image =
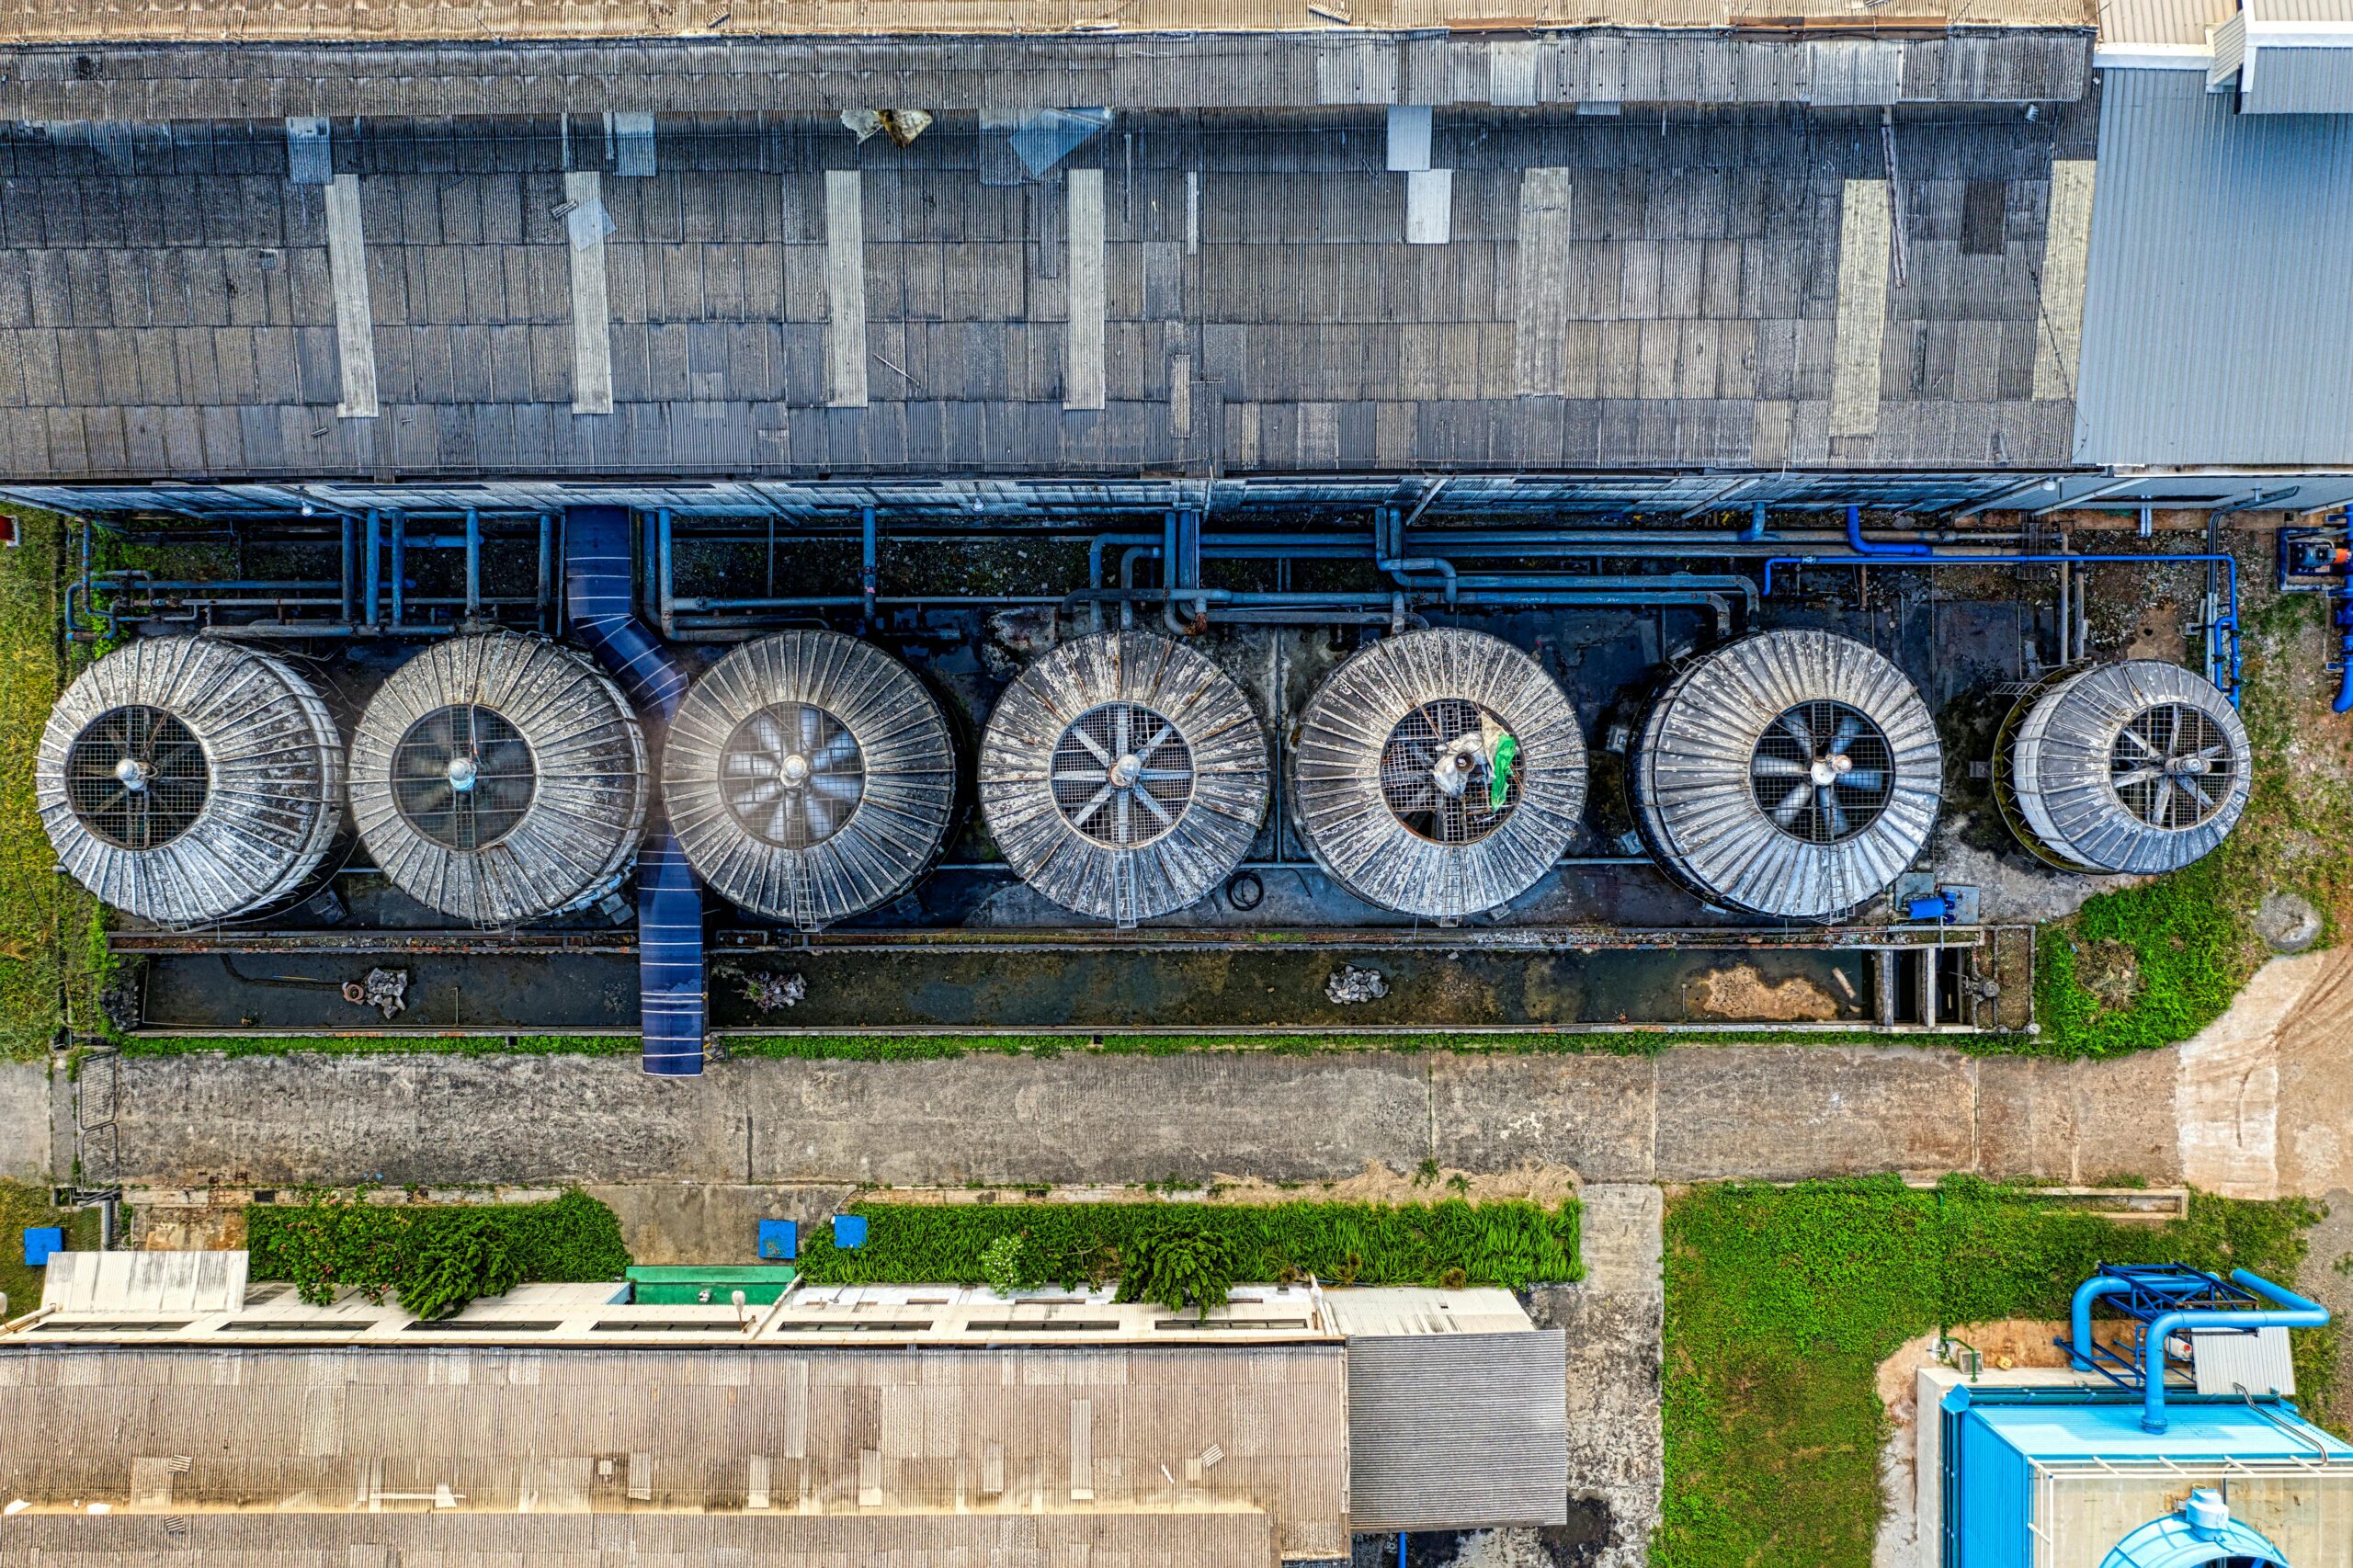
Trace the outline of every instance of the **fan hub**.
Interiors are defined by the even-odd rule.
[[[125,757],[117,764],[114,770],[116,778],[129,790],[144,790],[153,771],[151,765],[134,758]]]
[[[811,775],[812,766],[807,756],[793,753],[783,758],[779,767],[779,776],[787,786],[796,788],[805,785]]]
[[[478,766],[472,757],[458,756],[451,759],[446,771],[451,789],[460,792],[472,790],[478,778]]]
[[[1883,731],[1862,710],[1834,699],[1812,699],[1784,710],[1768,725],[1754,745],[1749,780],[1756,805],[1780,832],[1812,845],[1836,844],[1856,836],[1876,820],[1891,798],[1893,756]]]
[[[1453,848],[1477,843],[1500,828],[1518,807],[1523,762],[1515,754],[1506,767],[1498,802],[1490,742],[1507,733],[1501,718],[1471,699],[1443,696],[1408,710],[1392,726],[1381,752],[1381,782],[1384,801],[1398,822],[1418,836]]]
[[[1066,821],[1094,841],[1117,848],[1138,848],[1154,842],[1171,830],[1190,802],[1194,777],[1190,746],[1168,717],[1142,703],[1116,700],[1087,710],[1063,729],[1048,758],[1048,772],[1054,801]]]
[[[138,851],[160,847],[191,827],[204,808],[209,795],[209,769],[201,745],[187,724],[165,710],[134,703],[108,710],[86,725],[69,748],[65,767],[68,802],[84,825],[108,844]]]
[[[411,724],[393,746],[390,775],[394,807],[414,830],[444,848],[468,854],[487,849],[517,828],[537,797],[537,767],[530,745],[511,720],[485,704],[460,701],[430,710]]]
[[[1116,789],[1131,790],[1139,780],[1142,767],[1142,759],[1133,753],[1125,753],[1117,758],[1108,771],[1108,779]]]
[[[835,837],[858,810],[866,790],[865,753],[858,738],[836,713],[804,700],[785,700],[759,709],[739,722],[727,740],[719,761],[722,797],[740,825],[765,843],[788,850],[809,850]]]

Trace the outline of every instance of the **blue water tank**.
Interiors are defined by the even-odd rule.
[[[2166,1432],[2143,1431],[2140,1398],[2078,1389],[1973,1389],[1965,1385],[1949,1391],[1942,1408],[1946,1568],[2030,1568],[2044,1562],[2097,1563],[2102,1568],[2172,1568],[2239,1560],[2314,1568],[2298,1556],[2298,1542],[2325,1540],[2353,1506],[2353,1447],[2327,1434],[2281,1403],[2171,1401]],[[2183,1502],[2186,1487],[2210,1487],[2225,1510],[2218,1520],[2209,1509],[2193,1517]],[[2296,1485],[2259,1487],[2254,1483],[2272,1472],[2297,1476]]]

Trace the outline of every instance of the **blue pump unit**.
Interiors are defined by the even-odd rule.
[[[2339,648],[2328,668],[2339,676],[2339,687],[2331,707],[2339,714],[2353,712],[2353,510],[2330,514],[2324,527],[2287,527],[2277,530],[2277,590],[2281,593],[2320,593],[2329,600],[2329,621]]]
[[[701,891],[663,813],[657,812],[639,856],[637,882],[643,1070],[657,1076],[695,1076],[702,1071],[707,1006]],[[564,546],[568,613],[574,634],[612,673],[643,718],[657,733],[675,713],[688,687],[688,676],[651,631],[633,615],[630,512],[621,507],[574,507],[566,513]]]

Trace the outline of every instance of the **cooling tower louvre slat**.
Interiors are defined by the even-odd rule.
[[[1847,913],[1885,889],[1925,846],[1938,809],[1942,779],[1941,747],[1926,704],[1900,669],[1862,643],[1824,631],[1768,631],[1730,643],[1691,665],[1668,684],[1650,710],[1635,748],[1631,783],[1638,826],[1667,870],[1704,897],[1770,916],[1823,920]]]
[[[2245,729],[2224,694],[2201,676],[2166,661],[2136,660],[2093,666],[2057,678],[2023,700],[1996,748],[2005,788],[1996,793],[2019,836],[2048,858],[2073,869],[2151,875],[2185,867],[2217,847],[2239,820],[2251,789],[2251,752]]]
[[[1125,925],[1173,912],[1195,901],[1231,873],[1247,852],[1266,812],[1270,769],[1263,726],[1240,687],[1207,657],[1159,634],[1120,631],[1062,643],[1035,663],[1007,689],[990,719],[981,750],[979,798],[989,827],[1009,866],[1041,894],[1077,913]]]
[[[1586,795],[1586,756],[1576,713],[1558,686],[1532,658],[1514,646],[1482,633],[1441,628],[1385,638],[1350,658],[1326,679],[1302,713],[1290,767],[1303,827],[1318,860],[1358,896],[1392,909],[1435,918],[1457,917],[1500,906],[1529,889],[1552,868],[1575,834]],[[1501,809],[1494,805],[1492,760],[1469,749],[1493,733],[1509,734],[1517,747]],[[1432,778],[1452,766],[1464,780],[1458,794],[1443,791]]]
[[[286,662],[219,639],[170,637],[138,640],[93,664],[62,695],[43,732],[35,768],[37,807],[63,869],[108,904],[168,926],[203,924],[256,911],[286,897],[317,870],[340,824],[344,778],[341,739],[318,693]],[[117,770],[128,759],[138,787]]]
[[[480,925],[504,925],[576,908],[610,892],[624,877],[642,835],[651,788],[645,743],[637,720],[617,687],[583,656],[539,636],[497,633],[453,638],[422,651],[393,672],[369,701],[354,738],[350,769],[353,814],[363,843],[381,872],[410,897],[455,918]]]
[[[714,891],[744,909],[809,928],[847,918],[889,902],[913,884],[942,849],[954,812],[957,776],[950,735],[938,704],[905,665],[869,644],[835,632],[797,630],[746,643],[723,658],[694,684],[672,722],[665,747],[664,792],[675,833],[692,867]]]

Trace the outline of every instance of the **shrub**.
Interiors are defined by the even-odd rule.
[[[983,1257],[1003,1237],[1019,1238],[1020,1274],[1025,1286],[1051,1281],[1073,1289],[1123,1276],[1151,1236],[1185,1227],[1215,1234],[1229,1249],[1233,1280],[1272,1281],[1313,1276],[1333,1284],[1441,1284],[1449,1270],[1460,1269],[1466,1283],[1511,1287],[1581,1278],[1578,1207],[1570,1199],[1555,1210],[1521,1199],[1475,1204],[1452,1199],[1427,1204],[1360,1204],[1307,1201],[1256,1205],[1154,1202],[1075,1204],[1040,1202],[958,1205],[857,1203],[853,1209],[871,1222],[865,1246],[837,1251],[823,1229],[804,1242],[799,1266],[810,1283],[991,1283]]]
[[[1010,1297],[1024,1288],[1023,1259],[1023,1238],[1017,1234],[999,1235],[983,1249],[981,1258],[981,1270],[984,1282],[1000,1295]]]
[[[1116,1300],[1122,1301],[1154,1301],[1179,1312],[1190,1302],[1197,1303],[1200,1316],[1225,1303],[1235,1278],[1236,1251],[1225,1236],[1197,1223],[1187,1222],[1142,1233],[1123,1260]]]
[[[523,1281],[590,1281],[619,1278],[631,1261],[611,1209],[576,1190],[548,1202],[524,1205],[376,1206],[326,1194],[299,1205],[257,1205],[246,1210],[250,1278],[294,1282],[302,1301],[325,1305],[343,1289],[358,1290],[373,1301],[395,1290],[404,1307],[422,1317],[449,1316],[479,1294],[495,1294]]]

